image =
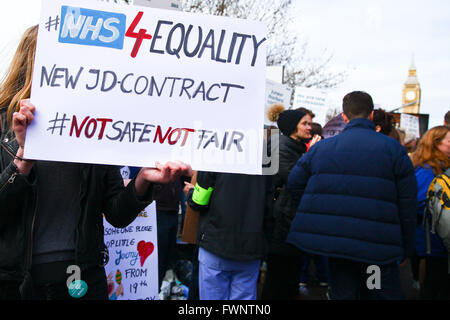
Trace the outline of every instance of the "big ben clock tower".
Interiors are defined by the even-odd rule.
[[[418,114],[420,113],[421,91],[417,76],[417,72],[413,58],[411,66],[409,69],[409,74],[404,86],[402,94],[402,105],[412,104],[408,106],[403,108],[402,109],[402,113]]]

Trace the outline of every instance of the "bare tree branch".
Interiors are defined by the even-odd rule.
[[[262,1],[246,0],[181,0],[182,4],[183,10],[193,12],[198,12],[215,15],[227,16],[252,20],[262,21],[266,23],[268,30],[267,37],[268,41],[267,54],[267,65],[281,65],[285,66],[285,82],[293,87],[298,86],[325,88],[331,88],[343,82],[348,74],[344,71],[336,72],[329,71],[329,67],[333,56],[325,51],[321,56],[312,58],[308,56],[308,42],[298,39],[298,37],[290,28],[294,23],[296,18],[292,8],[292,0],[266,0]]]

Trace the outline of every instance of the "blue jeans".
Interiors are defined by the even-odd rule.
[[[257,281],[259,273],[260,260],[246,261],[241,261],[225,259],[211,253],[200,247],[199,250],[199,292],[200,300],[256,300],[257,296]]]
[[[393,263],[386,265],[379,265],[380,271],[380,275],[379,280],[380,288],[369,289],[368,285],[376,274],[376,273],[367,268],[371,265],[369,264],[342,259],[332,258],[328,258],[330,282],[330,298],[333,300],[402,300],[403,298],[399,274],[399,267],[397,263]]]

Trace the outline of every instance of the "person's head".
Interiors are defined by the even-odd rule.
[[[400,135],[396,128],[392,127],[390,132],[386,135],[401,143],[401,140]]]
[[[385,111],[385,110],[381,109],[377,109],[373,111],[373,115],[372,120],[374,123],[376,127],[376,131],[381,133],[385,135],[392,136],[394,127],[394,118],[392,114]]]
[[[298,110],[286,110],[280,114],[277,123],[278,126],[283,135],[288,136],[297,141],[311,139],[311,127],[312,119],[310,115]]]
[[[428,165],[432,167],[434,174],[441,174],[446,168],[450,167],[450,128],[446,126],[437,126],[427,131],[421,139],[418,144],[416,151],[412,153],[411,157],[414,167]]]
[[[343,101],[343,116],[346,122],[347,122],[356,118],[369,118],[374,108],[373,100],[370,95],[365,92],[359,91],[354,91],[344,96]]]
[[[25,99],[30,97],[32,78],[38,29],[38,24],[27,29],[23,35],[11,63],[8,71],[3,81],[0,85],[0,108],[8,108],[7,114],[8,124],[10,125],[12,118],[12,114],[18,110],[19,106],[20,100]]]
[[[311,125],[311,136],[313,136],[317,135],[322,136],[322,130],[323,132],[322,126],[318,123],[313,122]]]
[[[417,140],[413,134],[407,134],[405,140],[404,147],[405,147],[408,154],[409,154],[415,151],[417,147]]]
[[[309,115],[310,115],[310,116],[312,120],[315,116],[315,115],[312,111],[308,109],[303,107],[298,107],[300,108],[295,109],[301,111]]]
[[[450,111],[449,111],[445,114],[444,121],[444,125],[449,126],[450,126]]]
[[[415,135],[410,132],[406,132],[406,130],[402,128],[396,128],[398,129],[393,129],[397,131],[399,137],[399,141],[401,145],[405,147],[408,153],[415,151],[416,143],[416,139]]]

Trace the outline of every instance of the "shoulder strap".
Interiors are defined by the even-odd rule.
[[[450,178],[446,173],[448,170],[447,171],[443,173],[436,176],[432,183],[431,185],[430,183],[430,189],[433,185],[433,188],[435,188],[435,185],[438,184],[440,185],[442,189],[442,193],[445,193],[450,196]]]
[[[446,184],[449,189],[450,189],[450,169],[449,167],[446,171],[441,174],[441,177]]]

